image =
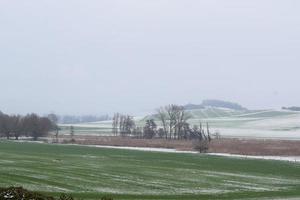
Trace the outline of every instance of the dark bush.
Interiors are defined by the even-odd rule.
[[[209,148],[209,141],[207,140],[195,140],[194,143],[194,149],[199,152],[202,153],[207,153]]]
[[[102,197],[101,200],[114,200],[110,197]]]
[[[0,188],[0,200],[73,200],[75,199],[71,196],[66,194],[62,194],[59,198],[56,198],[44,195],[36,192],[32,192],[25,189],[21,187],[10,187],[8,188]],[[108,197],[102,197],[101,200],[113,200],[112,198]]]
[[[74,200],[72,196],[64,194],[62,194],[59,199],[60,200]]]
[[[31,192],[22,188],[23,187],[12,187],[8,188],[0,188],[0,200],[56,200],[52,197],[49,197],[35,192]]]

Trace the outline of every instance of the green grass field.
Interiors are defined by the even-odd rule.
[[[80,199],[98,199],[105,194],[118,199],[194,199],[285,199],[300,198],[300,164],[276,161],[238,159],[195,154],[168,153],[99,148],[67,145],[57,145],[30,143],[20,143],[0,141],[0,187],[13,186],[22,186],[28,189],[56,195],[62,192],[70,193]]]

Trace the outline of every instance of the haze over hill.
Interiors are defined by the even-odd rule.
[[[242,106],[237,103],[230,102],[226,101],[218,100],[202,100],[204,101],[200,104],[187,104],[183,107],[187,110],[199,109],[203,109],[207,107],[225,108],[235,110],[246,110],[248,109]]]
[[[38,0],[22,1],[0,0],[0,200],[174,200],[216,199],[237,200],[295,200],[300,198],[300,99],[299,86],[300,64],[300,0],[97,0]]]
[[[0,41],[1,94],[0,103],[0,110],[6,113],[22,113],[35,112],[43,114],[53,111],[59,114],[103,114],[117,112],[135,113],[148,112],[159,106],[174,103],[183,105],[189,102],[199,102],[203,99],[222,99],[240,103],[249,109],[268,108],[280,108],[284,106],[296,106],[300,102],[299,85],[300,22],[299,1],[290,0],[284,1],[263,1],[257,0],[245,1],[231,0],[201,1],[195,0],[187,1],[177,0],[155,1],[118,0],[110,1],[65,1],[49,0],[43,1],[34,0],[21,2],[7,1],[0,1],[0,20],[1,24]]]

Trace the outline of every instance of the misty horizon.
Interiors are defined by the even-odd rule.
[[[236,0],[220,1],[181,1],[177,0],[149,1],[122,0],[110,1],[74,1],[70,2],[33,0],[24,2],[0,1],[0,21],[2,28],[0,35],[0,51],[1,87],[0,110],[6,113],[24,114],[33,112],[41,114],[51,113],[77,115],[90,114],[94,115],[109,114],[116,112],[136,114],[153,112],[158,107],[173,103],[182,105],[190,103],[199,104],[205,99],[218,99],[238,103],[250,109],[277,109],[283,106],[299,106],[300,98],[298,82],[300,71],[299,65],[300,41],[300,26],[299,2],[290,0],[286,1],[240,1]]]

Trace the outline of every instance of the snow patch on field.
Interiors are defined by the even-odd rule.
[[[222,156],[227,157],[239,158],[252,159],[274,160],[283,161],[296,162],[300,162],[300,156],[257,156],[241,155],[235,154],[215,153],[207,153],[206,155]],[[118,149],[131,150],[137,150],[142,151],[157,152],[176,153],[187,153],[196,154],[199,152],[195,151],[180,151],[175,149],[159,148],[139,147],[132,147],[118,146],[114,146],[94,145],[81,145],[79,146],[84,146],[100,148]],[[76,144],[70,144],[73,145],[78,145]]]
[[[8,164],[15,163],[15,161],[7,160],[0,160],[0,163],[3,164]]]
[[[23,184],[23,187],[29,190],[37,191],[54,192],[71,192],[71,190],[64,188],[56,186],[51,185],[47,185],[33,184]]]
[[[217,153],[208,153],[208,155],[222,156],[227,157],[239,158],[252,159],[256,159],[273,160],[285,161],[294,162],[300,162],[300,156],[257,156],[241,155],[233,154]]]
[[[64,145],[68,145],[83,146],[99,148],[117,149],[132,150],[144,151],[155,152],[177,153],[182,153],[195,154],[199,153],[196,151],[182,151],[174,149],[162,148],[139,147],[135,147],[117,146],[96,145],[90,145],[70,144],[63,144]],[[300,162],[300,156],[260,156],[240,155],[236,154],[216,153],[207,153],[206,155],[220,156],[236,158],[251,159],[273,160],[281,161],[296,162]],[[0,163],[7,163],[12,162],[14,161],[5,160],[1,160]],[[89,157],[89,155],[84,155],[81,157]],[[28,142],[38,142],[36,141],[25,141]],[[58,144],[61,145],[63,145],[62,144]]]
[[[220,132],[222,137],[227,138],[241,138],[260,139],[272,139],[291,140],[300,140],[300,130],[290,131],[280,131],[270,130],[247,128],[212,128],[211,130],[214,132],[218,131],[219,132]]]
[[[114,146],[98,145],[78,145],[80,146],[94,147],[99,148],[117,149],[132,150],[146,151],[153,152],[159,152],[176,153],[199,153],[195,151],[181,151],[174,149],[163,148],[159,148],[141,147],[134,147],[118,146]],[[66,145],[75,145],[77,146],[78,144],[63,144]]]

